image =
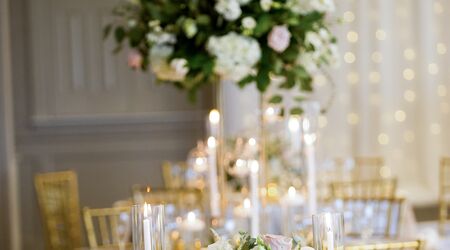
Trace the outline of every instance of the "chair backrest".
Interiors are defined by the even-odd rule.
[[[384,165],[384,161],[382,157],[374,157],[358,156],[354,158],[355,162],[355,167],[353,171],[353,177],[355,180],[370,179],[382,178],[381,174],[381,170]]]
[[[397,179],[376,179],[374,180],[348,181],[349,182],[334,182],[330,184],[332,194],[332,198],[391,198],[395,197],[397,185]]]
[[[345,250],[423,250],[425,245],[425,242],[421,240],[415,240],[413,241],[398,242],[382,243],[371,244],[363,245],[347,246],[346,245]]]
[[[48,249],[69,249],[71,250],[81,246],[81,225],[79,203],[78,185],[76,172],[71,171],[49,173],[35,175],[35,188],[46,235],[47,245]]]
[[[180,188],[185,187],[186,183],[185,182],[185,177],[187,166],[185,162],[181,162],[173,163],[174,162],[165,161],[162,165],[162,170],[163,174],[164,184],[166,188]]]
[[[88,241],[90,247],[113,247],[119,245],[119,237],[124,237],[126,243],[131,244],[131,207],[118,207],[110,208],[92,209],[85,207],[83,210],[83,215]]]
[[[187,211],[196,209],[200,208],[201,210],[203,207],[203,194],[200,190],[196,189],[189,189],[185,188],[175,189],[152,189],[148,186],[135,185],[132,189],[133,195],[133,199],[134,203],[141,204],[145,202],[149,204],[170,204],[174,205],[179,209],[183,209]]]
[[[344,214],[345,228],[347,234],[350,235],[362,236],[365,234],[370,234],[366,236],[380,236],[384,238],[395,238],[398,236],[401,222],[404,198],[382,198],[378,199],[364,198],[346,198],[344,199],[336,199],[334,202],[335,209],[343,213]]]
[[[450,202],[450,157],[446,158],[442,158],[440,162],[440,166],[439,197],[439,228],[441,234],[445,234],[445,228],[446,224],[449,220],[448,213]]]

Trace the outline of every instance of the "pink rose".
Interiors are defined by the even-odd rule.
[[[291,250],[292,248],[292,239],[284,236],[267,234],[262,237],[264,241],[267,245],[269,245],[272,250]]]
[[[128,54],[128,66],[133,69],[137,69],[141,67],[142,65],[143,60],[142,55],[138,52],[134,50]]]
[[[278,25],[280,26],[274,26],[268,36],[268,46],[274,50],[275,51],[280,53],[287,49],[290,43],[291,34],[288,29],[287,26],[283,25]]]

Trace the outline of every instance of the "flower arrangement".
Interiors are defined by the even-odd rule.
[[[132,49],[127,62],[131,68],[145,70],[150,68],[159,82],[168,82],[187,90],[193,98],[197,89],[205,85],[223,80],[231,80],[242,86],[255,82],[259,91],[265,91],[271,83],[271,77],[282,77],[283,81],[278,88],[290,89],[296,87],[300,90],[308,92],[313,90],[313,76],[322,65],[333,64],[337,61],[337,53],[336,39],[330,31],[326,16],[335,9],[333,0],[191,0],[187,1],[165,0],[128,0],[113,11],[120,18],[105,28],[105,36],[112,32],[118,45],[116,51],[121,50],[126,42]],[[279,98],[275,98],[272,102],[280,102]]]
[[[283,236],[279,235],[275,235],[267,234],[256,238],[252,238],[248,233],[244,232],[240,232],[240,238],[238,244],[234,246],[228,241],[219,237],[216,232],[213,232],[217,241],[206,248],[209,250],[267,250],[315,250],[310,247],[306,247],[299,243],[294,244],[294,240],[288,237]]]

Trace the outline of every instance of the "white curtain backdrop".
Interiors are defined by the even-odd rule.
[[[401,190],[415,203],[427,204],[436,201],[438,192],[438,165],[441,156],[449,155],[449,114],[450,110],[448,92],[450,76],[449,58],[450,20],[450,0],[340,0],[336,2],[338,10],[336,14],[343,17],[344,24],[336,27],[342,59],[340,67],[331,74],[336,84],[336,97],[328,113],[321,118],[322,134],[320,143],[323,157],[370,156],[382,156],[386,162],[385,174],[399,177]]]
[[[439,160],[441,156],[450,155],[448,130],[449,124],[450,101],[448,92],[450,76],[449,58],[450,34],[450,0],[337,0],[336,17],[342,17],[343,24],[334,26],[338,37],[342,60],[339,68],[331,71],[332,80],[336,83],[334,103],[326,114],[320,117],[321,134],[319,144],[321,160],[339,157],[364,156],[382,156],[387,164],[382,173],[386,176],[395,176],[399,178],[400,189],[414,204],[429,204],[436,201],[438,196],[438,180]],[[256,101],[252,107],[257,109],[255,89],[242,92],[225,93],[225,98],[241,105],[224,105],[229,109],[253,117],[245,121],[255,121],[259,111],[242,109],[242,105],[250,100]],[[328,96],[330,91],[330,85],[325,83],[322,76],[316,85],[319,95]],[[227,124],[243,124],[236,121],[228,121]]]

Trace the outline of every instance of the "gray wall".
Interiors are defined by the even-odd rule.
[[[111,41],[102,42],[101,37],[101,27],[109,18],[109,10],[115,1],[105,0],[84,1],[78,0],[16,0],[12,2],[13,52],[13,73],[15,105],[16,138],[19,170],[23,249],[43,249],[43,237],[33,185],[33,177],[36,173],[72,169],[78,172],[81,206],[107,207],[117,200],[129,197],[131,184],[145,183],[160,187],[163,183],[159,164],[164,160],[183,160],[190,149],[203,134],[203,118],[210,103],[208,94],[204,94],[194,106],[186,101],[185,94],[168,86],[156,86],[151,75],[132,72],[126,68],[126,53],[110,56]]]

